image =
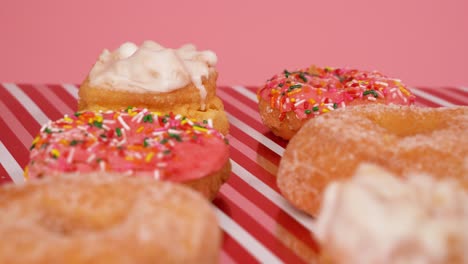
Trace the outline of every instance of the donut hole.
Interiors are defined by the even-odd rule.
[[[52,193],[48,193],[42,197],[41,202],[42,208],[40,209],[42,213],[38,223],[45,229],[54,233],[66,236],[72,235],[76,233],[88,233],[110,229],[124,222],[133,203],[135,197],[131,197],[123,190],[113,188],[109,185],[103,184],[104,185],[94,186],[92,189],[84,190],[78,193],[73,191],[72,189],[59,195]],[[114,198],[119,197],[119,199]]]

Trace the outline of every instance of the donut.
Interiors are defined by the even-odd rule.
[[[28,179],[59,176],[65,173],[79,174],[96,171],[106,171],[117,172],[135,176],[146,176],[161,180],[184,183],[203,193],[208,199],[213,199],[221,186],[228,178],[230,174],[229,149],[228,141],[221,133],[210,127],[210,123],[198,123],[180,115],[168,114],[163,115],[144,109],[130,107],[119,111],[85,111],[77,112],[71,116],[66,115],[60,119],[46,124],[42,127],[38,136],[33,140],[30,155],[30,161],[25,170],[25,174]]]
[[[362,71],[354,69],[334,68],[329,67],[321,68],[313,65],[309,67],[291,72],[286,70],[282,73],[274,76],[267,81],[265,85],[258,90],[259,111],[263,122],[275,135],[287,140],[291,139],[308,120],[319,115],[350,106],[375,103],[386,104],[409,105],[414,103],[415,97],[407,87],[399,80],[388,77],[376,71]]]
[[[218,263],[221,243],[221,232],[218,226],[218,222],[209,202],[195,191],[176,183],[154,181],[148,178],[129,177],[118,174],[97,172],[75,177],[68,175],[56,178],[49,177],[29,182],[22,186],[11,184],[0,186],[0,263],[76,263],[113,263],[117,264],[132,263]]]
[[[328,185],[325,192],[323,205],[317,218],[315,235],[319,239],[321,247],[321,257],[331,263],[454,263],[468,263],[468,192],[459,185],[455,180],[448,177],[437,179],[428,175],[418,174],[412,175],[402,178],[374,165],[362,164],[353,177],[340,182],[334,182]]]
[[[321,203],[324,189],[332,181],[343,180],[350,177],[361,162],[369,162],[380,166],[399,176],[413,174],[429,174],[438,179],[448,177],[456,179],[464,188],[468,190],[468,137],[464,136],[468,130],[468,107],[464,106],[445,108],[423,108],[419,107],[375,104],[370,104],[338,110],[309,120],[289,143],[280,162],[277,177],[277,184],[283,196],[298,208],[312,215],[316,214]]]
[[[197,51],[195,46],[188,44],[178,49],[172,49],[166,48],[152,41],[145,41],[139,47],[133,43],[129,42],[125,43],[112,52],[105,49],[79,88],[78,110],[115,110],[131,106],[148,109],[156,112],[167,113],[175,113],[202,121],[211,119],[215,128],[223,134],[228,134],[229,125],[222,101],[216,94],[216,81],[218,75],[215,68],[217,57],[212,51]]]

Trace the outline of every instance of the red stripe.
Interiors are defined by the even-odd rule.
[[[271,188],[275,190],[276,192],[280,192],[276,184],[276,177],[267,171],[257,163],[253,162],[241,152],[235,148],[231,148],[231,158],[239,164],[248,171],[254,175]]]
[[[304,243],[308,245],[315,250],[318,248],[316,243],[310,236],[310,231],[303,226],[288,214],[282,210],[266,197],[243,180],[240,177],[233,173],[231,177],[227,183],[239,192],[250,201],[254,203],[268,215],[274,219],[276,219],[280,225],[287,228],[293,235]]]
[[[226,98],[230,98],[225,100],[232,101],[236,100],[239,102],[243,104],[242,109],[247,108],[252,112],[257,113],[254,117],[254,119],[261,123],[261,118],[259,112],[258,103],[254,102],[245,95],[238,92],[235,88],[231,87],[224,87],[223,89],[219,89],[217,94],[223,99]],[[237,107],[242,107],[239,105],[234,105]],[[232,104],[236,104],[233,101]]]
[[[6,171],[1,163],[0,164],[0,185],[12,182],[12,180],[9,175]]]
[[[224,251],[234,258],[234,260],[238,263],[261,263],[258,261],[248,252],[234,239],[228,234],[224,232],[223,240],[222,244],[223,250]]]
[[[308,235],[305,239],[302,235],[310,233],[292,218],[280,209],[260,193],[242,180],[238,181],[238,178],[234,177],[229,181],[236,187],[235,189],[239,190],[251,201],[253,201],[273,218],[279,213],[282,215],[286,215],[285,221],[282,225],[289,227],[294,227],[295,235],[304,239],[304,243],[314,244]],[[233,147],[231,150],[231,155],[232,159],[267,185],[280,194],[280,192],[276,184],[276,177],[265,170],[256,163],[251,161],[240,151]],[[268,205],[272,207],[264,207],[264,205]],[[254,190],[254,192],[249,192],[249,190]]]
[[[256,94],[258,90],[260,87],[261,86],[243,86],[246,88],[252,92],[252,93]]]
[[[258,107],[258,102],[255,102],[248,98],[236,89],[233,87],[222,87],[225,88],[221,91],[223,91],[242,102],[248,106],[252,109],[258,112],[259,108]]]
[[[240,120],[259,132],[277,144],[284,148],[285,148],[288,142],[276,136],[272,133],[270,131],[267,127],[260,122],[251,117],[240,110],[231,102],[225,98],[221,97],[223,100],[226,111],[235,116]],[[244,104],[246,100],[247,101],[245,97],[241,99]],[[229,88],[224,91],[230,90]],[[254,110],[258,112],[258,109]]]
[[[444,100],[457,105],[462,105],[466,104],[466,101],[459,97],[453,96],[452,96],[448,93],[447,93],[445,89],[434,89],[422,88],[420,89],[427,93]]]
[[[264,135],[271,140],[278,144],[281,144],[283,148],[285,147],[286,143],[286,142],[281,140],[277,137],[273,135],[267,127],[257,121],[246,114],[241,110],[233,106],[229,101],[225,100],[224,99],[224,104],[226,111],[233,115],[240,120],[241,120],[255,130],[259,132]]]
[[[464,104],[464,105],[468,105],[468,93],[459,88],[453,87],[446,87],[447,90],[451,91],[454,95],[461,96],[463,98]]]
[[[266,162],[260,159],[264,157],[262,157],[258,154],[252,157],[250,153],[246,153],[246,151],[242,151],[235,142],[235,140],[231,140],[231,158],[241,165],[253,174],[259,178],[265,183],[272,188],[276,190],[276,173],[275,173],[278,169],[278,165],[273,163],[265,164]],[[271,166],[274,171],[272,173],[267,166]],[[255,152],[255,149],[250,151]]]
[[[13,157],[18,163],[22,168],[29,162],[29,151],[23,146],[22,142],[18,139],[13,131],[12,131],[3,118],[0,118],[0,127],[4,128],[0,134],[0,140],[4,145]]]
[[[243,167],[256,176],[265,183],[273,189],[279,192],[279,191],[276,185],[276,178],[272,177],[272,175],[264,170],[264,168],[259,166],[257,163],[252,163],[245,155],[236,149],[234,147],[231,153],[231,157]],[[275,210],[279,211],[283,215],[288,216],[290,222],[294,220],[295,224],[285,223],[285,226],[294,226],[296,235],[307,234],[305,239],[302,235],[302,238],[310,244],[314,245],[315,250],[317,250],[317,244],[311,240],[310,236],[308,231],[293,219],[283,212],[273,204],[271,204]],[[234,126],[232,126],[231,135],[237,138],[242,139],[247,145],[252,146],[251,142],[246,142],[246,135],[242,135],[243,132],[239,130]],[[265,152],[271,155],[276,155],[270,150],[265,148]],[[246,187],[241,187],[243,188],[238,188],[245,194],[246,192]],[[252,199],[251,200],[259,204],[265,204],[258,202],[258,198]],[[253,140],[253,144],[259,145],[258,141]],[[261,194],[260,197],[269,202]],[[275,162],[275,165],[279,164]],[[271,216],[274,218],[276,216]]]
[[[17,99],[13,96],[0,84],[0,98],[4,103],[10,110],[18,120],[20,120],[28,132],[32,135],[36,135],[42,124],[39,124],[29,112],[19,103]],[[9,120],[5,120],[7,124]]]
[[[64,89],[63,86],[59,85],[51,84],[53,85],[48,84],[50,85],[47,85],[61,100],[72,109],[76,111],[78,109],[77,104],[77,100]]]
[[[249,200],[253,202],[264,212],[272,218],[276,220],[279,224],[285,228],[293,235],[303,243],[307,245],[312,251],[317,252],[318,250],[318,245],[316,241],[314,241],[310,235],[310,231],[304,227],[289,215],[283,211],[267,198],[257,190],[253,188],[239,177],[235,174],[233,172],[228,182],[228,184],[241,193],[245,197]]]
[[[279,163],[281,157],[275,153],[266,146],[265,146],[238,128],[232,125],[231,124],[230,131],[230,135],[236,138],[243,143],[251,148],[258,153],[258,154],[267,159],[271,162],[277,166]]]
[[[49,100],[46,99],[43,94],[39,92],[37,88],[31,85],[27,84],[18,84],[18,87],[31,98],[50,120],[55,120],[60,118],[63,116],[61,112],[56,109]],[[36,133],[38,132],[37,130]]]
[[[283,244],[270,232],[264,226],[259,223],[253,218],[244,212],[244,210],[233,202],[232,200],[221,192],[218,196],[224,203],[224,206],[220,209],[260,242],[263,245],[279,258],[288,263],[303,263],[302,260]]]
[[[223,231],[223,250],[227,252],[229,255],[234,257],[237,262],[241,263],[259,263],[250,253],[233,238],[227,233]],[[229,210],[229,205],[223,199],[218,196],[218,197],[213,200],[213,204],[217,206],[221,211],[225,212]]]
[[[223,186],[222,193],[241,208],[242,208],[244,212],[254,219],[263,226],[278,239],[282,244],[290,249],[297,255],[307,262],[311,260],[315,256],[318,254],[314,251],[307,245],[296,237],[283,226],[274,218],[268,215],[262,210],[253,202],[248,200],[239,192],[233,188],[229,184]],[[302,233],[303,234],[309,233],[307,231]]]
[[[419,106],[432,107],[440,107],[440,105],[435,103],[434,102],[424,98],[416,95],[416,97],[415,104]]]
[[[65,114],[69,114],[69,115],[75,112],[75,110],[71,109],[62,99],[55,94],[51,88],[45,85],[41,84],[37,85],[32,86],[39,92],[43,95],[43,97],[47,99],[51,104],[62,116]]]

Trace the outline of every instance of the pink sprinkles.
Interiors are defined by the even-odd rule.
[[[205,121],[206,124],[198,123],[183,116],[170,114],[164,115],[144,109],[130,107],[125,110],[114,112],[110,111],[102,112],[77,112],[73,117],[66,116],[54,122],[50,122],[42,127],[40,132],[32,142],[29,168],[38,164],[34,163],[45,163],[53,170],[66,172],[81,171],[118,171],[133,174],[137,171],[151,171],[155,178],[161,178],[165,176],[164,169],[171,160],[175,158],[172,150],[178,143],[189,142],[202,146],[206,141],[214,139],[227,141],[222,134],[211,127],[211,121]],[[28,177],[28,169],[26,168],[24,176]]]
[[[390,78],[376,71],[370,72],[360,71],[353,69],[344,69],[327,67],[321,68],[314,66],[308,68],[290,72],[286,70],[281,74],[277,74],[267,81],[265,85],[258,91],[258,97],[268,102],[271,108],[279,110],[280,114],[278,117],[282,121],[288,112],[294,112],[298,119],[310,118],[320,114],[332,111],[339,108],[344,108],[350,104],[380,103],[404,105],[412,105],[415,101],[415,97],[401,81],[397,79]]]

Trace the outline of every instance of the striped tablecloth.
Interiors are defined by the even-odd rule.
[[[224,240],[221,263],[253,263],[257,262],[270,263],[314,263],[318,248],[310,233],[314,228],[313,220],[292,208],[281,196],[275,182],[275,177],[280,158],[283,154],[286,142],[275,137],[262,125],[257,109],[256,87],[235,86],[231,87],[219,87],[218,94],[223,99],[231,125],[229,138],[231,145],[232,174],[227,184],[222,187],[219,196],[213,201],[224,233]],[[33,138],[43,124],[49,120],[56,120],[65,114],[75,113],[77,104],[77,86],[69,84],[57,85],[39,85],[4,83],[0,87],[0,184],[12,181],[19,183],[23,182],[22,169],[28,161],[29,148]],[[468,88],[460,87],[449,87],[429,88],[420,87],[412,89],[418,97],[417,104],[432,107],[462,105],[468,105]]]

